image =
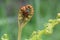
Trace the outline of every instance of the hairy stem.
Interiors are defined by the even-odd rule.
[[[18,40],[21,40],[21,32],[22,30],[19,26],[18,33]]]

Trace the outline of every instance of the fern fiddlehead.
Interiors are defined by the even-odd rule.
[[[21,40],[21,33],[23,28],[28,22],[31,18],[32,18],[33,14],[34,11],[32,6],[31,5],[27,5],[25,6],[24,6],[19,9],[18,18],[18,40]]]

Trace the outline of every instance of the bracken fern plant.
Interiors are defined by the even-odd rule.
[[[24,6],[19,9],[18,18],[18,39],[16,40],[21,40],[21,35],[23,27],[27,24],[27,21],[28,23],[31,19],[33,15],[34,11],[32,6],[31,5],[27,5],[25,6]],[[24,40],[43,40],[42,36],[45,34],[46,35],[52,34],[53,33],[53,29],[55,26],[56,25],[60,23],[60,13],[58,13],[56,18],[54,19],[50,19],[47,21],[49,22],[44,25],[45,28],[43,30],[33,31],[32,36],[31,34],[30,38]],[[8,34],[4,34],[1,36],[1,40],[9,40],[9,38]]]

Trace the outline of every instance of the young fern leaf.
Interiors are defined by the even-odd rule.
[[[31,5],[28,5],[24,6],[19,9],[18,18],[18,28],[19,26],[18,33],[18,40],[21,40],[21,33],[23,28],[28,22],[31,18],[32,18],[33,14],[34,11],[32,6]]]

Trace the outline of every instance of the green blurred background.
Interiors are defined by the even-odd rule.
[[[18,11],[21,6],[29,4],[33,6],[34,10],[34,15],[28,24],[23,28],[22,35],[22,40],[26,40],[25,39],[30,37],[33,31],[41,30],[44,29],[44,24],[48,22],[49,19],[52,19],[56,17],[57,13],[59,13],[60,11],[60,0],[0,0],[0,40],[1,40],[1,36],[5,33],[7,33],[9,37],[10,40],[17,40],[18,29],[18,25],[17,21]],[[53,34],[49,35],[46,36],[46,34],[43,38],[43,40],[60,40],[60,26],[59,28],[60,25],[59,24],[55,26],[57,27],[54,28],[54,30]]]

